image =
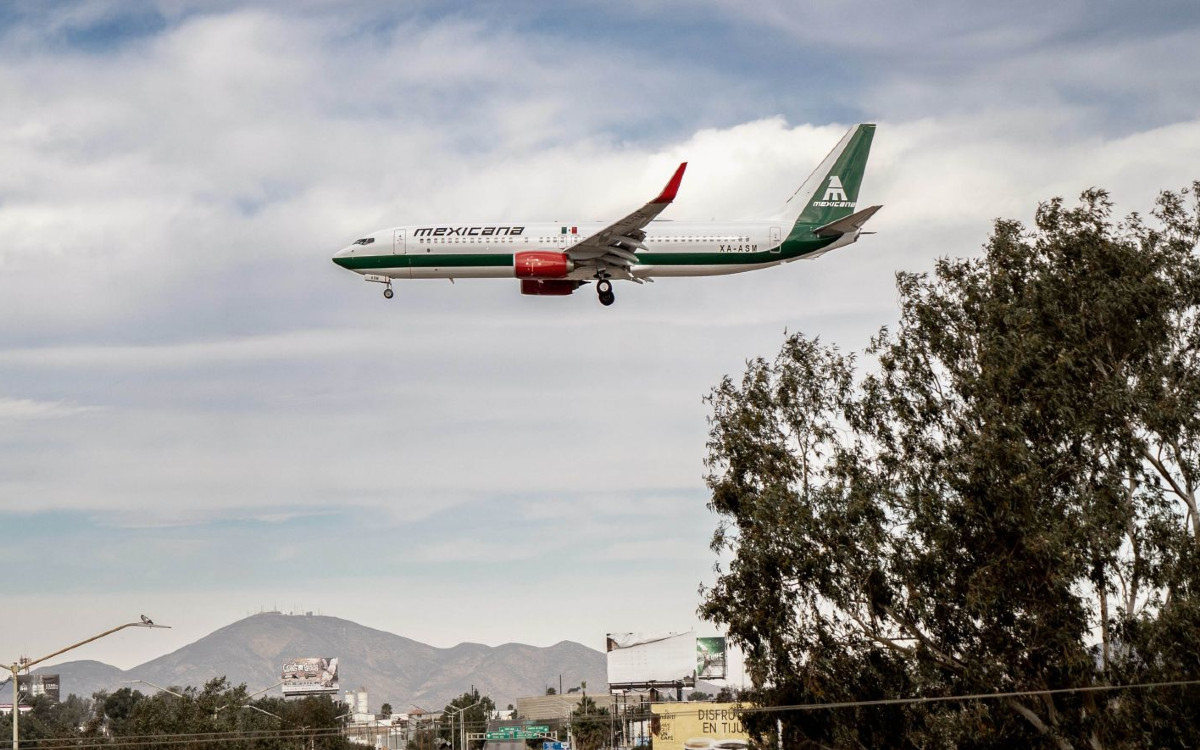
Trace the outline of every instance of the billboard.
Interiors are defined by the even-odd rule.
[[[338,674],[338,658],[311,657],[291,659],[283,665],[281,680],[283,695],[288,696],[335,694],[339,691]]]
[[[609,684],[692,681],[695,677],[696,659],[696,641],[694,631],[677,634],[614,633],[607,634],[607,667]]]
[[[723,679],[727,676],[726,665],[726,641],[724,637],[698,637],[696,641],[696,679]]]
[[[737,703],[656,703],[651,705],[653,741],[654,750],[748,750],[749,738],[742,725]]]
[[[35,698],[42,695],[46,696],[56,703],[60,702],[60,679],[58,674],[37,674],[30,674],[18,675],[18,691],[29,698]]]

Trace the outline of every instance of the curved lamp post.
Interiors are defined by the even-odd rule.
[[[485,702],[483,699],[473,704],[449,712],[457,715],[460,720],[460,750],[467,750],[466,742],[465,723],[465,718],[462,714],[464,711],[479,705]],[[451,736],[453,739],[453,720],[452,718]]]
[[[28,671],[29,668],[44,661],[129,627],[164,628],[170,628],[170,626],[156,624],[143,614],[140,621],[123,624],[34,660],[22,659],[6,667],[11,673],[13,699],[12,712],[12,750],[19,750],[19,707],[18,674],[21,669]]]
[[[257,691],[246,696],[247,700],[271,690],[284,684],[282,681]],[[242,704],[226,704],[215,709],[212,716],[215,718],[219,712],[227,708],[236,706],[243,707],[253,707]],[[255,707],[254,710],[257,710],[263,713],[269,713],[256,708]]]
[[[179,693],[146,680],[137,679],[137,680],[122,681],[127,684],[144,684],[154,688],[162,692],[181,698],[185,698],[187,697]]]

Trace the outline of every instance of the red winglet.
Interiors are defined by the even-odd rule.
[[[682,180],[683,174],[687,166],[687,162],[682,162],[671,179],[661,193],[652,203],[669,203],[673,201],[676,196]]]

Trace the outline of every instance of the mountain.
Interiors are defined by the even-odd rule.
[[[293,657],[338,657],[341,692],[365,686],[373,711],[386,701],[398,712],[408,711],[413,705],[435,711],[473,686],[502,707],[523,696],[541,695],[548,685],[574,686],[584,681],[600,690],[606,683],[605,654],[569,640],[545,648],[513,643],[495,647],[465,642],[451,648],[439,648],[334,617],[261,613],[239,620],[171,653],[125,671],[94,661],[67,662],[41,671],[61,674],[61,693],[88,696],[99,690],[115,690],[136,679],[164,686],[201,686],[213,677],[226,676],[232,684],[245,683],[252,692],[279,682],[282,664]],[[136,686],[145,693],[153,688]]]

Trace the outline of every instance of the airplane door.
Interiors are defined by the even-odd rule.
[[[771,227],[769,231],[769,246],[771,252],[780,252],[781,246],[781,227]]]
[[[399,229],[394,231],[394,235],[393,254],[406,254],[405,230]]]

